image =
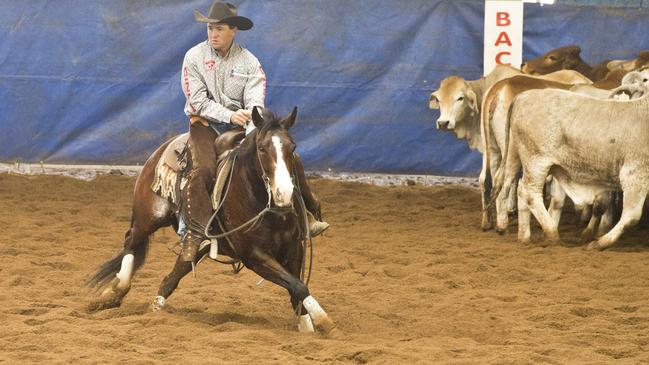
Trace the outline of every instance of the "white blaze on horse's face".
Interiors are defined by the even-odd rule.
[[[270,183],[274,202],[278,207],[285,207],[290,205],[292,200],[292,195],[294,187],[291,177],[284,159],[281,140],[279,136],[275,135],[271,138],[276,154],[276,162],[273,174],[273,178]]]

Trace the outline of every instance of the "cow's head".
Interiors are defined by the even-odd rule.
[[[633,71],[626,74],[622,79],[621,85],[636,85],[649,86],[649,69],[643,69],[639,71]]]
[[[449,76],[440,83],[440,88],[431,94],[429,100],[429,109],[440,109],[440,115],[436,123],[438,129],[443,130],[452,130],[466,122],[468,118],[474,116],[478,113],[477,98],[475,93],[463,78],[456,76]]]
[[[535,75],[544,75],[556,71],[564,69],[570,69],[574,70],[584,63],[580,56],[580,47],[574,45],[570,46],[565,46],[552,50],[541,56],[523,63],[521,69],[525,73]]]

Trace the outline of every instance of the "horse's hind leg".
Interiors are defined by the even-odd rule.
[[[253,248],[249,255],[242,260],[246,267],[252,270],[263,278],[283,287],[289,291],[292,303],[302,303],[304,309],[309,315],[314,326],[328,336],[335,336],[338,332],[333,321],[328,316],[315,299],[310,294],[306,285],[294,275],[288,271],[275,259],[257,248]]]
[[[190,272],[192,271],[192,261],[186,261],[179,255],[172,270],[162,281],[158,290],[158,293],[152,304],[153,311],[161,310],[165,305],[167,300],[177,287],[180,280]],[[209,246],[198,252],[198,258],[200,258],[207,254],[209,250]]]
[[[165,200],[154,194],[150,187],[150,180],[141,175],[136,183],[131,224],[125,235],[122,251],[112,259],[102,265],[90,280],[90,284],[98,286],[106,286],[97,300],[89,305],[88,310],[100,310],[120,306],[123,299],[130,289],[132,278],[136,270],[140,268],[144,262],[148,248],[150,235],[161,227],[170,225],[173,221],[171,205]]]

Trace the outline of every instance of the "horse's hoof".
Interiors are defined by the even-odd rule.
[[[586,246],[586,250],[593,251],[600,251],[604,250],[604,247],[601,246],[598,242],[599,241],[592,241]]]
[[[166,303],[166,299],[164,297],[160,296],[156,296],[156,297],[152,303],[152,311],[155,312],[162,310]]]
[[[344,334],[341,329],[336,328],[334,328],[324,335],[328,339],[334,339],[339,340],[343,338],[344,338]]]
[[[502,228],[498,227],[497,226],[496,231],[499,235],[505,235],[507,233],[507,229],[506,228]]]
[[[493,229],[493,225],[481,225],[481,228],[483,232],[485,232]]]

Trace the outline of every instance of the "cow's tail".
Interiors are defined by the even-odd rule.
[[[512,114],[515,103],[515,98],[510,104],[508,109],[507,116],[505,123],[505,136],[503,157],[501,162],[493,178],[493,187],[491,193],[491,198],[489,202],[488,207],[493,206],[505,183],[505,178],[507,167],[508,159],[510,152],[510,147],[511,119]],[[510,192],[506,191],[507,195]],[[506,188],[509,189],[509,186]]]
[[[494,95],[498,95],[498,84],[496,84],[488,89],[482,101],[480,119],[480,125],[484,150],[483,153],[483,167],[485,170],[485,178],[483,188],[484,189],[483,193],[487,201],[491,202],[491,198],[493,183],[493,179],[490,170],[490,144],[491,130],[489,121],[490,117],[490,107],[494,99]],[[485,210],[489,210],[492,204],[490,204],[482,208]]]

